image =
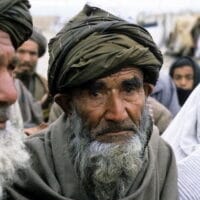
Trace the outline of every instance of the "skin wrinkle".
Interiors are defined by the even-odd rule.
[[[70,129],[72,130],[68,136],[68,143],[72,157],[75,168],[80,176],[84,186],[88,188],[89,192],[95,190],[89,187],[94,187],[93,183],[94,179],[92,173],[95,173],[98,178],[98,174],[102,179],[102,184],[98,183],[98,179],[96,177],[97,184],[95,192],[96,191],[102,192],[105,189],[108,193],[114,189],[117,189],[113,186],[116,185],[115,179],[117,179],[117,182],[121,182],[122,187],[128,187],[123,185],[123,181],[124,173],[133,181],[134,177],[132,170],[130,169],[126,172],[120,172],[125,164],[130,165],[129,167],[133,166],[132,159],[137,163],[137,159],[142,158],[142,160],[138,162],[144,162],[145,158],[144,154],[146,145],[152,129],[152,125],[149,120],[151,118],[145,118],[146,114],[144,111],[143,118],[143,125],[146,124],[144,127],[144,131],[141,131],[142,127],[137,130],[141,130],[135,135],[139,135],[140,140],[143,147],[139,148],[140,155],[129,155],[125,153],[127,148],[128,148],[134,152],[137,151],[137,146],[134,142],[131,146],[131,139],[123,148],[121,145],[113,144],[103,144],[97,142],[90,139],[90,135],[86,129],[88,129],[86,125],[84,125],[78,113],[74,110],[73,114],[70,117],[71,125]],[[115,152],[115,158],[113,155],[109,157],[107,154],[110,152]],[[109,178],[104,180],[104,178],[109,176],[109,172],[116,173],[115,176],[110,174]],[[124,148],[124,158],[127,158],[126,161],[123,158],[120,162],[120,153],[122,158]],[[133,169],[137,175],[137,171],[141,168],[142,164],[139,164],[139,169]],[[105,164],[102,163],[105,158],[109,164],[109,165]],[[106,182],[109,180],[114,182],[111,185],[109,182],[107,186]],[[121,178],[117,177],[119,172],[122,176]],[[113,169],[112,166],[109,170],[109,167],[113,161]],[[101,175],[105,169],[106,175]],[[117,165],[121,165],[118,172]],[[129,183],[128,179],[125,180]],[[116,151],[113,149],[119,149]],[[95,197],[90,199],[96,199]],[[121,190],[120,186],[118,189]],[[97,171],[97,166],[99,166]],[[125,194],[120,194],[123,196]],[[124,189],[121,192],[123,193]],[[90,171],[91,173],[87,173]]]
[[[83,185],[90,199],[95,200],[102,200],[119,199],[125,196],[128,189],[138,174],[147,158],[147,151],[146,147],[152,131],[152,122],[146,106],[146,99],[144,87],[148,87],[143,83],[143,76],[141,71],[136,68],[126,68],[107,77],[96,80],[97,85],[91,91],[91,85],[82,87],[81,90],[77,89],[73,92],[71,102],[67,105],[71,107],[71,113],[68,117],[69,123],[68,145],[71,156],[72,162]],[[124,85],[125,82],[132,85],[127,91],[127,84]],[[66,98],[66,94],[60,96],[61,100]],[[104,99],[99,103],[95,102],[100,98]],[[115,111],[118,116],[116,119],[115,115]],[[67,107],[66,102],[63,109]],[[120,110],[116,106],[121,106]],[[129,80],[138,80],[132,82]],[[109,98],[113,98],[111,102]]]

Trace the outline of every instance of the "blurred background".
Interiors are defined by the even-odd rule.
[[[200,56],[200,0],[169,0],[165,1],[161,0],[98,0],[89,0],[91,1],[82,0],[29,0],[31,4],[31,10],[34,25],[41,30],[48,40],[54,36],[68,20],[80,11],[86,2],[90,4],[90,5],[99,6],[104,9],[110,11],[116,15],[134,23],[137,23],[149,30],[157,44],[165,55],[165,60],[164,67],[167,67],[171,61],[169,57],[173,58],[173,55],[190,55],[194,57],[198,60]],[[39,60],[37,70],[42,76],[46,77],[48,65],[48,50],[45,55]]]

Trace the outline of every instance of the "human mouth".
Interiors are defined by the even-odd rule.
[[[133,131],[128,131],[129,130],[125,131],[122,131],[110,132],[102,134],[96,136],[95,139],[96,140],[102,143],[117,143],[122,144],[120,143],[125,143],[130,140],[133,135]]]

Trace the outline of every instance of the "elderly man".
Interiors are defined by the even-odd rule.
[[[5,183],[10,181],[14,178],[16,169],[26,166],[29,157],[24,147],[21,136],[23,135],[20,128],[20,122],[17,117],[20,112],[16,104],[14,104],[17,98],[17,94],[12,74],[14,67],[14,50],[23,42],[28,39],[32,32],[32,19],[29,12],[29,8],[30,6],[28,1],[12,0],[1,0],[0,3],[0,70],[0,199],[4,199],[3,194],[3,188]]]
[[[15,70],[16,76],[16,78],[20,79],[30,92],[37,101],[40,101],[41,104],[44,112],[48,112],[48,104],[46,107],[45,103],[46,105],[48,98],[47,92],[48,94],[47,81],[47,80],[37,73],[36,70],[38,59],[42,57],[46,51],[47,41],[46,39],[40,31],[35,28],[34,28],[31,36],[29,40],[25,41],[17,50],[16,53],[18,60],[18,62]],[[44,118],[48,117],[48,113],[44,113]]]
[[[27,139],[27,145],[32,155],[33,160],[32,165],[29,169],[20,171],[18,178],[12,187],[6,188],[10,199],[36,200],[40,199],[63,200],[116,200],[121,199],[140,200],[177,199],[176,167],[173,153],[170,147],[159,137],[158,132],[153,126],[146,107],[146,99],[152,90],[158,76],[159,70],[162,64],[162,56],[148,32],[139,26],[127,22],[101,9],[86,5],[83,10],[64,27],[50,43],[50,63],[48,72],[49,90],[64,111],[63,115],[40,134]]]

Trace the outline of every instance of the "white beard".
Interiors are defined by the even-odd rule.
[[[29,155],[27,151],[26,152],[25,147],[23,143],[23,134],[22,129],[21,129],[17,126],[16,122],[11,121],[7,121],[5,129],[0,129],[0,198],[1,200],[3,191],[3,186],[8,183],[11,183],[14,178],[16,173],[15,173],[17,169],[26,167],[28,165]],[[1,111],[7,111],[7,109],[3,108],[2,110],[0,107],[1,115],[2,118],[3,112]],[[9,117],[9,115],[13,115],[16,116],[16,113],[12,113],[8,112],[9,113],[8,118],[12,118],[13,120],[13,117]]]
[[[136,178],[144,163],[148,158],[148,149],[145,148],[149,139],[152,128],[152,122],[149,116],[145,113],[141,122],[141,127],[137,128],[136,129],[135,133],[129,141],[125,144],[103,143],[96,141],[91,141],[89,131],[87,127],[83,125],[82,121],[79,115],[74,111],[71,117],[69,117],[70,122],[69,133],[67,134],[68,138],[68,143],[73,163],[79,177],[90,199],[101,200],[119,199],[123,198],[130,186],[130,185],[134,180]]]

